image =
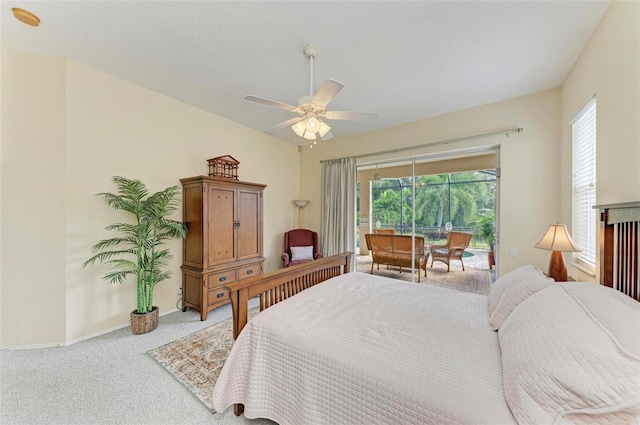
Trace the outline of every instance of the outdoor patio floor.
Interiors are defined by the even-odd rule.
[[[469,255],[463,258],[465,269],[473,269],[477,271],[488,271],[492,283],[495,279],[495,271],[489,269],[488,260],[488,250],[484,249],[475,249],[471,248],[464,251]],[[366,273],[370,273],[371,267],[371,259],[370,254],[357,255],[357,271]],[[447,266],[444,262],[436,261],[431,269],[431,257],[427,264],[428,271],[432,270],[436,272],[434,276],[446,274]],[[450,274],[449,278],[455,278],[456,272],[462,272],[461,261],[452,260],[450,268]],[[389,276],[403,280],[410,279],[410,274],[405,274],[391,275]]]

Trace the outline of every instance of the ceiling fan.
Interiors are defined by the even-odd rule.
[[[376,163],[376,171],[372,178],[370,179],[373,181],[380,181],[382,180],[382,176],[381,175],[378,171],[378,166]]]
[[[330,120],[374,121],[377,117],[377,113],[372,113],[345,111],[328,111],[326,107],[345,85],[331,79],[325,79],[315,95],[313,93],[313,61],[320,51],[317,46],[309,44],[303,49],[305,56],[310,60],[310,85],[309,94],[299,98],[295,107],[291,105],[255,96],[244,96],[246,100],[289,111],[299,115],[269,128],[264,132],[272,133],[288,126],[300,137],[313,142],[310,146],[312,149],[318,138],[329,141],[333,136],[331,128],[322,118]]]

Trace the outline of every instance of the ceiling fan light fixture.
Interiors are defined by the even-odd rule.
[[[309,94],[299,97],[295,106],[255,96],[245,96],[243,99],[298,114],[298,116],[284,121],[269,128],[265,132],[272,135],[277,131],[290,126],[294,133],[299,137],[306,140],[331,140],[334,136],[331,132],[331,126],[325,123],[322,119],[335,120],[369,121],[376,118],[376,114],[345,111],[327,111],[327,106],[344,87],[343,83],[330,79],[325,79],[315,94],[313,88],[313,67],[314,59],[318,54],[319,50],[317,46],[309,44],[303,49],[305,56],[309,62]]]
[[[292,130],[300,137],[304,137],[303,136],[306,130],[306,124],[303,119],[291,126]]]
[[[372,179],[374,181],[381,181],[382,179],[382,177],[378,171],[378,166],[376,163],[376,171]]]
[[[320,137],[324,137],[331,129],[331,127],[323,121],[321,120],[319,120],[319,124],[320,123],[318,132],[320,136]]]
[[[308,131],[316,133],[317,132],[320,125],[319,121],[316,114],[312,112],[308,112],[304,121],[306,122],[306,127]]]

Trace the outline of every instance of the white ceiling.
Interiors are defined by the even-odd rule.
[[[328,77],[346,85],[329,105],[329,110],[352,110],[379,114],[375,122],[330,121],[336,138],[366,132],[560,86],[609,5],[610,1],[194,1],[2,1],[0,6],[2,43],[24,53],[63,56],[105,71],[261,131],[296,115],[243,100],[249,94],[295,105],[298,98],[309,92],[309,63],[301,50],[309,42],[318,45],[320,52],[314,63],[314,90]],[[42,23],[35,29],[13,19],[11,7],[22,7],[38,15]],[[295,144],[304,144],[288,127],[274,135]]]

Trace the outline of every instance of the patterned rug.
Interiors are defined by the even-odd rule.
[[[232,330],[232,320],[229,318],[204,329],[147,352],[150,357],[154,359],[162,366],[180,383],[210,410],[214,412],[212,396],[215,384],[233,343]],[[259,308],[254,308],[249,311],[249,319],[259,312]]]

